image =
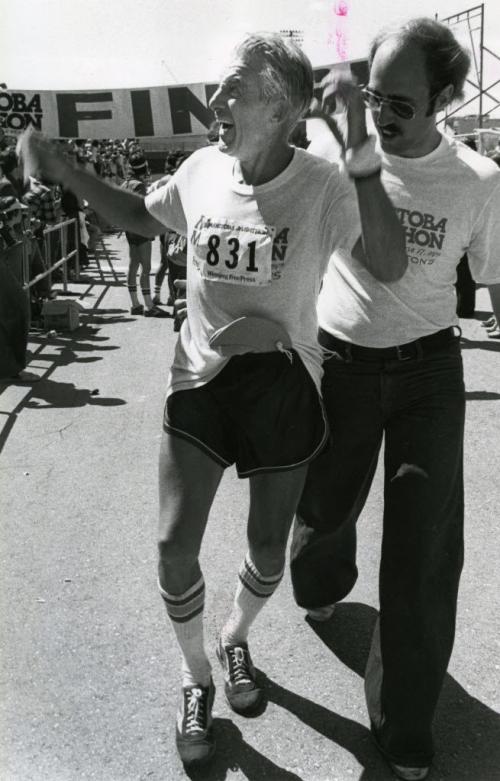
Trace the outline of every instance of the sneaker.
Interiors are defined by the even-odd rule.
[[[184,764],[203,763],[211,758],[215,750],[215,743],[212,726],[212,710],[215,693],[215,687],[211,678],[209,685],[205,687],[197,685],[188,686],[183,688],[183,699],[182,706],[177,715],[176,736],[176,746],[181,759]]]
[[[143,305],[136,305],[138,306],[134,306],[130,309],[130,313],[133,315],[141,315],[144,313],[144,309]]]
[[[157,306],[160,305],[164,305],[162,301],[161,300],[160,295],[155,295],[152,300],[153,305]]]
[[[263,692],[256,684],[254,667],[250,655],[247,643],[243,642],[236,644],[223,645],[220,637],[216,650],[216,654],[223,669],[225,682],[225,694],[231,708],[236,712],[242,715],[249,715],[258,709],[263,699]]]
[[[152,307],[154,308],[149,309],[144,312],[144,317],[167,318],[171,318],[172,316],[171,314],[157,307]]]
[[[306,614],[309,619],[318,622],[325,622],[329,620],[332,616],[334,612],[335,608],[335,603],[321,607],[308,609],[307,608]]]
[[[2,382],[12,384],[32,384],[40,381],[42,377],[32,372],[22,370],[17,374],[0,380]]]
[[[397,777],[405,781],[420,781],[426,778],[430,769],[429,767],[408,767],[399,765],[392,762],[389,762],[390,767]]]
[[[425,766],[417,767],[401,765],[394,762],[388,757],[379,740],[377,729],[376,729],[372,723],[371,727],[372,737],[376,746],[396,776],[403,781],[421,781],[426,778],[430,770],[430,766]]]

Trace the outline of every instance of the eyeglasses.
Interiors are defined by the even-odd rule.
[[[416,113],[416,109],[411,103],[401,100],[389,98],[385,98],[374,92],[368,88],[365,87],[361,89],[361,95],[366,106],[371,109],[379,109],[383,103],[387,104],[396,115],[404,119],[409,120],[413,119]]]

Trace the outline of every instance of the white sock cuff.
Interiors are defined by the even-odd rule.
[[[265,576],[260,573],[250,556],[248,551],[239,572],[239,577],[242,585],[250,591],[256,597],[266,598],[272,595],[281,581],[284,573],[284,568],[279,572],[270,576]]]
[[[203,611],[205,596],[205,585],[203,575],[199,580],[183,593],[178,595],[174,595],[170,594],[163,589],[158,578],[158,586],[160,594],[165,602],[169,616],[172,620],[180,623],[184,623],[190,620]]]

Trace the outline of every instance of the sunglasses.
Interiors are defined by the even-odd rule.
[[[396,115],[403,119],[410,120],[414,118],[416,113],[416,109],[411,103],[401,100],[389,98],[385,98],[374,92],[368,88],[365,87],[361,89],[361,95],[366,106],[370,109],[379,109],[384,103],[387,104]]]

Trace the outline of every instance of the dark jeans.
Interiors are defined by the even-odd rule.
[[[370,719],[382,747],[392,760],[405,765],[429,765],[433,752],[431,723],[454,642],[457,593],[463,559],[463,438],[465,399],[459,339],[452,336],[446,346],[422,351],[408,360],[357,359],[341,348],[324,363],[323,397],[331,429],[332,447],[311,464],[292,537],[291,570],[296,603],[304,607],[320,607],[343,599],[356,583],[356,523],[370,489],[382,442],[385,436],[383,537],[379,580],[380,630],[375,632],[365,682]]]

